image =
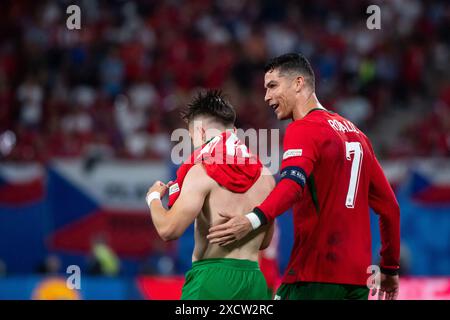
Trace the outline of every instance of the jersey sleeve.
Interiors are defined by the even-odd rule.
[[[181,188],[180,189],[180,184],[177,180],[171,184],[169,188],[168,198],[169,196],[168,204],[168,208],[170,209],[178,198],[180,194]]]
[[[371,173],[371,177],[369,191],[369,205],[379,216],[380,233],[382,245],[380,253],[381,259],[380,267],[384,273],[396,273],[399,268],[400,250],[400,209],[394,193],[375,155],[374,158]]]
[[[293,123],[292,125],[287,128],[283,145],[283,151],[280,174],[282,179],[288,178],[289,179],[293,177],[291,170],[299,171],[302,174],[304,179],[292,179],[303,187],[307,177],[309,176],[318,157],[318,155],[316,143],[318,132],[315,132],[311,126]]]
[[[318,158],[316,133],[307,125],[293,123],[287,127],[283,144],[283,154],[280,175],[280,180],[266,199],[254,211],[263,223],[272,220],[293,206],[295,202],[299,201],[308,176],[312,172],[314,165]]]

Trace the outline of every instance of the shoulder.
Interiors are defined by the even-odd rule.
[[[321,126],[322,124],[316,121],[314,121],[310,119],[300,119],[302,120],[297,120],[292,122],[287,126],[286,131],[287,132],[295,134],[296,132],[300,132],[314,130],[318,130]]]
[[[189,170],[186,176],[185,181],[183,184],[183,187],[187,185],[191,186],[195,186],[196,188],[203,189],[209,189],[214,185],[215,181],[210,177],[209,176],[201,163],[197,163]]]
[[[284,141],[287,143],[291,143],[297,141],[310,142],[314,142],[322,136],[320,133],[323,129],[320,124],[312,121],[301,119],[303,120],[298,120],[294,121],[287,126],[284,137]]]

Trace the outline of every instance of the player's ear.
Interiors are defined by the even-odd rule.
[[[204,127],[202,126],[199,127],[200,132],[199,132],[201,136],[203,144],[204,143],[206,142],[206,131]]]
[[[301,91],[304,86],[305,82],[305,80],[303,76],[299,76],[295,78],[294,82],[295,90],[297,93]]]
[[[193,131],[194,135],[201,137],[203,137],[203,130],[204,132],[202,125],[198,122],[197,121],[193,127]]]

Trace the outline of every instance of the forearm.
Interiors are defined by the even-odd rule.
[[[173,232],[173,224],[169,210],[166,210],[162,204],[161,200],[157,199],[151,202],[150,207],[150,211],[153,223],[158,233],[163,240],[167,241],[175,239]]]
[[[400,251],[400,209],[394,193],[378,161],[375,159],[369,195],[369,205],[379,216],[380,235],[382,244],[380,254],[381,256],[380,267],[388,272],[394,272],[399,269]]]
[[[262,204],[256,207],[254,211],[258,216],[263,224],[273,221],[276,217],[283,213],[293,206],[295,202],[299,201],[301,197],[303,189],[299,184],[292,180],[288,179],[282,179],[276,186]]]
[[[389,209],[379,214],[380,218],[380,223],[379,221],[380,229],[380,233],[382,245],[381,252],[380,250],[381,260],[380,267],[388,271],[394,272],[399,269],[400,249],[400,211],[398,206],[396,202]]]

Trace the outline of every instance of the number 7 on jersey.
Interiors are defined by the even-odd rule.
[[[363,157],[363,152],[361,144],[358,142],[345,142],[346,150],[346,160],[352,161],[350,179],[348,191],[345,204],[347,208],[354,208],[355,200],[358,188],[358,185],[360,174],[361,165]],[[353,161],[352,158],[352,154],[353,156]]]

